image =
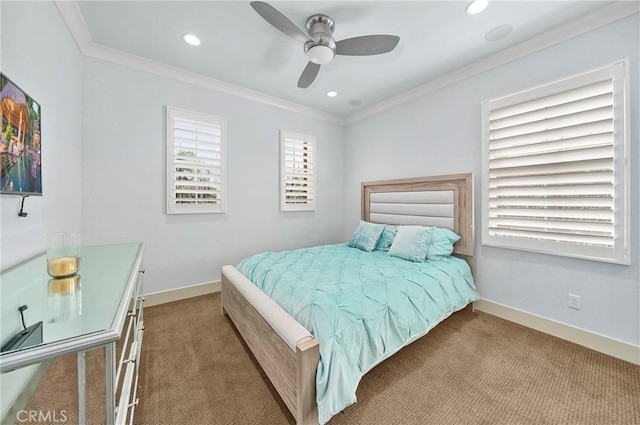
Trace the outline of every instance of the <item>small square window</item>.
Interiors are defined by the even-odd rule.
[[[222,213],[226,211],[226,119],[205,114],[168,107],[167,126],[167,214],[202,213]]]
[[[281,211],[304,211],[315,210],[315,193],[316,175],[315,171],[316,141],[314,137],[284,130],[280,131],[280,145],[281,159],[280,163],[281,173]]]

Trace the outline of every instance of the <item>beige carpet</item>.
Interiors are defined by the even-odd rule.
[[[640,424],[640,367],[482,313],[465,312],[455,314],[437,327],[427,336],[407,347],[364,376],[357,393],[358,402],[332,418],[330,425],[363,424],[583,424],[606,425]],[[293,424],[293,419],[244,345],[227,317],[220,315],[220,296],[214,294],[145,309],[145,332],[139,390],[140,402],[134,423],[147,425],[266,424]],[[75,382],[75,356],[65,356],[55,361],[26,409],[57,410],[66,409],[67,423],[76,423]],[[88,356],[89,390],[89,424],[104,423],[102,369],[103,350],[97,350]]]

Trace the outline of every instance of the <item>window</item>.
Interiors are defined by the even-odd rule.
[[[315,210],[315,141],[314,137],[281,130],[280,135],[280,142],[281,160],[280,164],[281,172],[281,211],[292,211]]]
[[[500,98],[483,102],[483,244],[487,245],[619,263],[629,264],[629,170],[627,161],[628,149],[628,84],[625,70],[628,64],[621,62],[610,66]]]
[[[226,211],[226,148],[225,144],[226,134],[226,124],[225,119],[204,114],[168,107],[167,126],[167,188],[167,214],[194,213],[218,213]]]

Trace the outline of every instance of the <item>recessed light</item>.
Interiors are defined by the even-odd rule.
[[[513,28],[511,25],[501,25],[494,28],[488,32],[487,32],[485,36],[485,40],[490,42],[499,40],[506,37],[512,32]]]
[[[194,36],[196,35],[186,33],[182,35],[183,40],[187,43],[191,45],[196,46],[200,45],[201,43],[198,37]]]
[[[467,6],[465,10],[466,13],[470,15],[474,15],[479,13],[486,9],[489,3],[489,0],[472,0]]]
[[[329,97],[336,97],[338,93],[335,91],[330,91],[325,94]]]

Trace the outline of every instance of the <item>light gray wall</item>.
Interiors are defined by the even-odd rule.
[[[46,232],[67,231],[80,231],[81,225],[81,102],[82,56],[61,18],[53,2],[0,2],[1,30],[0,67],[3,73],[41,104],[42,112],[42,184],[44,193],[42,197],[29,197],[25,202],[27,217],[21,218],[17,216],[20,206],[20,197],[5,195],[0,196],[0,267],[3,271],[44,251]],[[4,415],[35,368],[27,367],[0,376],[0,418]],[[4,294],[2,302],[3,309],[0,338],[3,343],[20,328],[18,305],[29,304],[29,299]],[[37,312],[32,309],[26,312],[27,322],[31,323],[39,320]],[[7,314],[5,306],[15,307],[15,314]]]
[[[474,172],[476,212],[476,278],[481,298],[636,345],[640,345],[639,266],[638,234],[640,153],[638,145],[639,63],[639,18],[635,15],[473,77],[349,126],[346,133],[345,211],[344,237],[348,238],[356,225],[360,214],[359,193],[361,181],[468,172]],[[629,57],[631,73],[631,249],[632,265],[626,266],[481,246],[480,235],[481,175],[481,101],[518,91],[607,64]],[[582,310],[572,310],[567,307],[568,293],[581,295]]]
[[[41,104],[42,112],[42,197],[31,197],[25,200],[26,219],[18,217],[21,197],[5,195],[0,197],[2,233],[0,237],[2,248],[0,269],[4,270],[45,250],[45,233],[61,231],[80,231],[81,205],[81,102],[82,56],[61,18],[53,2],[1,2],[2,12],[2,37],[1,56],[2,72]]]
[[[145,243],[145,292],[150,293],[218,280],[222,264],[235,264],[248,255],[267,250],[281,250],[338,242],[342,239],[342,211],[344,168],[344,127],[211,90],[95,59],[85,59],[83,94],[83,144],[82,157],[83,191],[83,240],[90,244],[141,241]],[[166,215],[166,109],[168,105],[227,118],[228,203],[226,214]],[[279,212],[279,132],[281,128],[317,137],[317,208],[315,212]]]

